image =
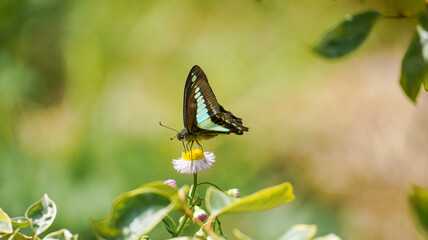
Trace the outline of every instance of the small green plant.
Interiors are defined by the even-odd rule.
[[[175,180],[171,179],[163,181],[149,183],[129,192],[123,193],[114,201],[110,215],[104,219],[91,222],[98,239],[131,240],[150,239],[148,234],[158,225],[162,223],[165,229],[170,235],[172,239],[227,239],[223,233],[219,216],[230,213],[238,213],[260,211],[271,209],[294,200],[292,185],[287,182],[261,190],[248,196],[241,197],[238,189],[223,190],[215,184],[210,182],[198,182],[198,173],[210,169],[215,161],[215,155],[211,152],[203,152],[198,148],[185,153],[178,159],[173,160],[174,167],[179,173],[193,175],[193,182],[192,186],[184,185],[178,188]],[[55,203],[45,194],[42,198],[27,209],[24,216],[11,218],[0,208],[0,239],[9,240],[77,240],[78,236],[65,229],[52,232],[40,237],[52,224],[55,219],[57,211]],[[317,230],[316,226],[299,224],[293,227],[278,239],[283,240],[341,240],[338,236],[331,234],[322,237],[314,238]],[[190,237],[180,237],[182,230],[192,224],[196,224],[200,228]],[[247,240],[252,239],[237,229],[233,229],[233,237],[238,240]],[[183,215],[178,219],[173,219],[169,214],[174,211],[179,211]],[[202,196],[199,190],[201,185],[209,185]],[[29,226],[33,233],[30,237],[20,230],[26,229],[27,233]]]
[[[38,240],[40,239],[45,240],[77,240],[78,236],[71,233],[67,229],[63,229],[47,234],[42,238],[38,237],[47,230],[52,224],[56,216],[57,211],[55,203],[49,198],[47,194],[45,194],[40,200],[29,207],[26,211],[25,216],[10,218],[0,207],[0,239],[14,240],[12,239],[21,240],[29,239]],[[28,227],[30,227],[34,235],[29,237],[20,231]]]
[[[129,192],[123,193],[114,201],[110,215],[104,219],[92,222],[95,231],[99,239],[150,239],[148,235],[153,228],[161,223],[173,239],[180,236],[183,229],[191,224],[198,224],[199,230],[190,238],[179,238],[183,239],[226,239],[223,233],[219,216],[230,213],[236,213],[261,211],[273,208],[289,202],[294,199],[292,184],[288,182],[264,189],[245,197],[241,197],[238,189],[223,190],[215,184],[210,182],[198,182],[198,173],[209,169],[215,161],[215,155],[211,152],[203,152],[199,149],[184,153],[181,158],[173,160],[174,167],[179,173],[193,175],[193,182],[192,186],[184,185],[178,188],[175,181],[171,179],[164,181],[149,183]],[[279,240],[293,240],[313,239],[316,232],[316,226],[296,225]],[[243,240],[252,239],[235,229],[234,238]],[[173,211],[179,211],[183,215],[178,219],[173,219],[169,214]],[[341,239],[334,235],[328,235],[323,238],[316,239],[333,240]],[[198,191],[201,185],[209,185],[203,195]]]

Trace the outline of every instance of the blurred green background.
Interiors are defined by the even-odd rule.
[[[296,199],[291,204],[266,212],[224,216],[221,220],[228,236],[232,226],[257,239],[273,239],[280,236],[291,226],[298,223],[317,224],[321,235],[333,232],[345,239],[419,239],[409,217],[406,196],[410,183],[428,184],[428,97],[422,92],[416,107],[405,97],[398,84],[400,62],[414,29],[415,19],[381,19],[366,42],[351,58],[331,63],[317,57],[309,51],[309,46],[319,39],[323,32],[338,23],[345,14],[373,7],[386,11],[419,10],[423,1],[293,1],[268,0],[264,1],[128,0],[119,1],[1,0],[0,5],[0,206],[12,217],[23,215],[27,207],[47,193],[58,205],[58,216],[51,230],[66,228],[86,239],[94,239],[89,220],[106,217],[110,205],[116,196],[151,181],[175,178],[179,185],[192,183],[192,178],[175,173],[170,160],[181,156],[182,144],[168,139],[176,133],[158,126],[159,121],[178,130],[182,130],[182,103],[184,84],[190,68],[197,63],[204,69],[220,104],[241,118],[250,131],[242,136],[221,136],[202,143],[205,150],[215,151],[217,162],[211,170],[200,175],[200,180],[213,182],[226,189],[237,187],[245,195],[288,180],[295,186]],[[169,236],[156,228],[152,239],[163,239]]]

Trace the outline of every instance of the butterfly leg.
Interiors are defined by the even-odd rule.
[[[192,150],[194,142],[193,140],[188,142],[190,143],[190,146],[189,150],[190,152],[190,159],[192,159],[191,164],[191,168],[193,169],[194,168],[193,161]]]
[[[184,147],[184,152],[187,152],[187,149],[184,143],[184,141],[182,141],[183,149]]]
[[[185,151],[188,152],[190,152],[190,157],[192,160],[192,150],[194,142],[195,141],[191,140],[187,142],[185,147]]]
[[[189,144],[190,146],[191,141],[188,141],[186,144],[186,149],[185,147],[186,152],[190,151]]]
[[[202,151],[203,152],[204,152],[203,149],[202,145],[199,143],[200,142],[196,140],[196,142]]]
[[[192,141],[194,140],[190,141],[190,147],[189,152],[190,150],[190,155],[191,159],[193,159],[192,154],[193,147],[194,141]]]

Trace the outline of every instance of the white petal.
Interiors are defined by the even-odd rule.
[[[213,152],[206,152],[204,153],[205,157],[201,159],[191,161],[182,159],[183,158],[175,159],[172,162],[176,171],[182,174],[192,174],[200,172],[205,171],[211,168],[212,165],[215,161],[215,156]]]

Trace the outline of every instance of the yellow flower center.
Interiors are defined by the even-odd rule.
[[[187,161],[203,159],[204,158],[204,154],[201,149],[193,149],[190,151],[186,151],[188,152],[183,153],[182,158],[184,160],[189,160]]]

